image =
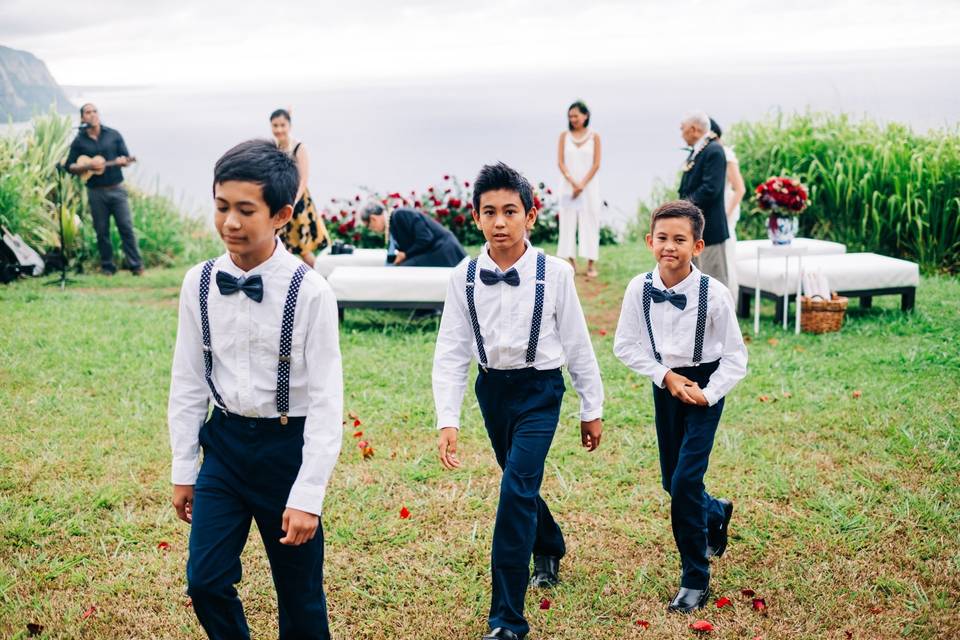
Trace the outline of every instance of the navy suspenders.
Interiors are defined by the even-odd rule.
[[[536,261],[536,276],[534,305],[530,332],[525,361],[528,366],[532,366],[535,360],[541,329],[545,292],[545,282],[546,260],[543,252],[538,251]],[[466,294],[468,309],[477,347],[480,366],[485,370],[487,369],[487,359],[482,336],[477,316],[474,296],[477,264],[477,259],[473,257],[468,264],[466,282]]]
[[[286,425],[288,421],[289,399],[289,382],[292,338],[297,300],[300,286],[308,270],[302,263],[295,271],[291,279],[285,303],[281,329],[278,369],[277,398],[276,402],[281,424]],[[199,295],[204,359],[205,377],[216,406],[226,411],[226,407],[212,380],[213,361],[208,309],[208,300],[212,269],[215,261],[211,259],[204,264],[201,274]]]
[[[211,259],[206,262],[201,273],[199,298],[200,304],[203,350],[205,377],[215,403],[219,407],[225,410],[225,404],[216,389],[212,379],[212,372],[213,362],[208,311],[208,300],[212,268],[215,260]]]
[[[693,364],[697,365],[701,362],[707,315],[709,278],[707,275],[701,275],[699,291],[695,339],[693,353]],[[647,272],[644,279],[642,303],[645,322],[654,356],[657,361],[661,362],[662,358],[656,347],[650,316],[651,292],[653,287],[652,272]]]

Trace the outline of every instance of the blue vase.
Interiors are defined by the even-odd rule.
[[[784,216],[774,212],[769,217],[767,228],[768,236],[774,245],[782,246],[790,244],[796,235],[799,227],[799,222],[797,216]]]

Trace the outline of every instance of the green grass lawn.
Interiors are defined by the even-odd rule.
[[[923,279],[914,314],[900,314],[896,298],[877,298],[874,308],[860,312],[853,301],[842,333],[794,336],[775,327],[767,305],[761,335],[749,342],[751,372],[728,399],[707,478],[709,491],[736,501],[730,548],[713,568],[713,591],[734,604],[701,612],[719,638],[960,638],[960,350],[960,280],[935,277]],[[50,638],[190,638],[202,635],[184,592],[188,526],[177,520],[170,499],[166,406],[181,270],[149,272],[144,278],[84,276],[65,292],[31,281],[0,288],[0,637],[27,637],[27,623],[39,623]],[[410,324],[402,313],[348,311],[341,335],[348,410],[357,413],[376,456],[363,461],[349,427],[325,505],[327,591],[334,637],[344,639],[409,638],[480,639],[489,602],[488,559],[499,477],[474,398],[466,396],[460,452],[463,470],[445,473],[437,463],[430,376],[436,321]],[[601,449],[589,455],[579,447],[578,400],[568,392],[542,491],[566,533],[569,551],[549,611],[538,608],[539,592],[527,598],[533,638],[689,638],[691,618],[665,615],[665,604],[678,583],[679,562],[670,530],[668,497],[660,487],[650,386],[616,361],[611,352],[621,293],[632,275],[652,265],[645,248],[629,245],[605,248],[601,282],[579,283],[606,385],[606,429]],[[255,637],[276,637],[276,604],[262,545],[254,528],[239,588]],[[767,602],[765,615],[754,611],[741,589],[752,589]]]

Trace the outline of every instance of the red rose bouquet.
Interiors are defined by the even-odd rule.
[[[794,216],[800,214],[808,205],[808,194],[806,188],[798,181],[784,177],[771,177],[756,187],[755,194],[757,205],[761,210],[769,211],[773,214],[777,214]]]

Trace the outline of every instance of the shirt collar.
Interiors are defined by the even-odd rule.
[[[675,293],[683,293],[690,289],[695,283],[699,282],[701,273],[691,262],[691,272],[680,282],[669,290]],[[653,283],[656,288],[667,290],[661,278],[658,266],[653,273]]]
[[[233,262],[229,252],[225,252],[223,264],[224,270],[234,275],[239,275],[247,277],[257,274],[265,275],[276,270],[290,255],[286,250],[277,236],[275,242],[274,250],[271,256],[265,261],[256,266],[250,270],[245,272]]]
[[[693,147],[693,152],[695,153],[702,149],[711,139],[710,132],[708,132],[699,140],[695,144]]]
[[[524,252],[516,262],[506,269],[516,268],[518,272],[523,270],[525,265],[529,262],[531,256],[536,253],[528,239],[524,238],[525,248]],[[489,243],[485,243],[478,261],[479,266],[483,268],[489,268],[499,272],[501,271],[498,265],[492,259],[489,254]]]

